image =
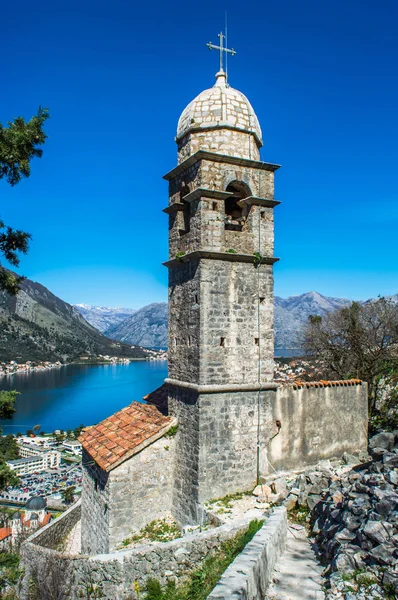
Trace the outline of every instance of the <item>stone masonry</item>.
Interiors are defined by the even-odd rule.
[[[179,420],[179,433],[177,437],[174,495],[174,513],[181,522],[198,522],[201,517],[201,506],[206,500],[254,487],[260,472],[267,470],[265,450],[267,427],[260,428],[259,423],[270,410],[269,394],[278,387],[273,383],[273,265],[275,261],[273,243],[273,209],[279,202],[274,200],[274,172],[279,166],[259,161],[259,149],[262,144],[260,126],[251,105],[244,95],[225,84],[225,73],[218,73],[215,86],[203,92],[185,109],[178,124],[177,137],[179,165],[165,177],[169,182],[169,206],[165,210],[169,215],[169,376],[169,411]]]

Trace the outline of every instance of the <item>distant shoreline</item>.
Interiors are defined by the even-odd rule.
[[[131,362],[144,362],[163,361],[168,359],[166,358],[149,356],[145,358],[122,358],[114,360],[89,359],[85,360],[80,359],[66,363],[62,363],[58,362],[54,363],[38,363],[40,364],[30,366],[25,363],[16,363],[15,361],[11,361],[8,363],[2,363],[7,368],[12,368],[8,371],[0,370],[0,380],[5,377],[22,374],[34,373],[56,369],[73,365],[87,365],[92,366],[128,364]],[[14,368],[15,366],[15,370],[11,370]]]

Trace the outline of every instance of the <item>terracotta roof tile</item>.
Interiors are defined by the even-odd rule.
[[[79,439],[85,449],[103,470],[109,471],[113,468],[163,435],[177,421],[173,418],[163,415],[156,406],[134,402],[130,406],[126,407],[98,424],[83,431]]]
[[[4,528],[0,528],[0,541],[2,541],[8,537],[12,535],[12,529],[8,527],[2,527]]]
[[[147,402],[148,405],[152,405],[157,407],[160,412],[164,415],[168,415],[168,388],[166,384],[164,384],[158,388],[144,397],[143,400]]]

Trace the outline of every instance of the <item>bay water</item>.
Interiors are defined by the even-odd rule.
[[[48,370],[15,374],[0,379],[0,390],[16,390],[20,392],[16,402],[16,412],[11,420],[0,420],[0,426],[5,434],[23,432],[39,424],[43,432],[51,432],[57,429],[72,429],[82,424],[86,426],[97,423],[134,401],[141,401],[144,396],[162,384],[167,375],[167,361],[133,361],[126,364],[98,365],[70,365]],[[289,349],[275,349],[275,356],[299,356],[301,351]]]

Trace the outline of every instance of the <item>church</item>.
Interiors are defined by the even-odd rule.
[[[171,516],[182,525],[203,523],[206,519],[205,501],[238,492],[251,490],[269,474],[314,464],[320,460],[367,449],[367,386],[358,380],[332,382],[328,381],[282,385],[273,380],[274,361],[273,266],[278,259],[274,255],[274,211],[280,202],[274,197],[274,178],[279,165],[261,160],[262,131],[257,117],[246,95],[229,85],[222,58],[227,49],[220,33],[220,46],[209,45],[220,51],[220,67],[213,86],[203,91],[183,110],[177,126],[177,165],[163,177],[169,185],[168,204],[164,211],[168,215],[169,255],[165,264],[169,273],[168,301],[169,311],[168,377],[160,388],[147,395],[144,403],[136,402],[83,432],[82,551],[86,554],[109,553],[119,548],[124,539],[155,519]]]

